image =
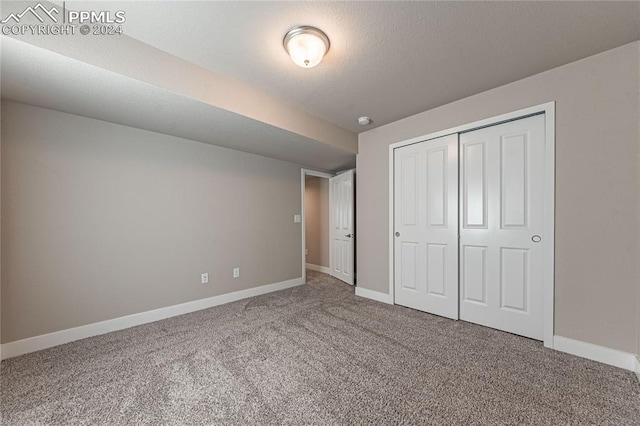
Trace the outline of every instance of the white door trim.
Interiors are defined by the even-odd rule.
[[[306,224],[305,201],[305,176],[312,176],[329,179],[334,176],[333,174],[302,168],[301,171],[301,240],[302,267],[301,265],[303,283],[306,283]],[[331,239],[329,239],[330,243],[331,245]]]
[[[543,316],[544,328],[543,339],[545,347],[553,348],[554,316],[554,247],[555,211],[555,101],[496,116],[437,132],[395,143],[389,146],[389,226],[388,230],[389,252],[389,290],[390,300],[394,303],[394,240],[392,236],[394,224],[394,149],[451,134],[464,132],[483,127],[517,119],[536,114],[544,113],[545,119],[545,178],[544,190],[545,212],[553,212],[553,214],[545,214],[544,225],[544,235],[548,242],[543,253]]]

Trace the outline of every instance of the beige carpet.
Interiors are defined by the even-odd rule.
[[[396,306],[390,306],[354,296],[353,288],[309,270],[310,284],[303,286],[53,348],[1,362],[1,412],[3,425],[235,424],[281,425],[286,424],[468,424],[576,424],[640,425],[640,385],[633,373],[542,348],[541,343],[460,321],[452,321]]]

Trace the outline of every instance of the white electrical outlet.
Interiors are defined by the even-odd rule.
[[[207,284],[209,281],[208,277],[208,273],[202,273],[201,276],[201,283],[203,284]]]
[[[240,274],[240,268],[234,268],[233,271],[233,278],[239,278]]]

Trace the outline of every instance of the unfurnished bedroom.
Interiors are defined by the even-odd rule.
[[[640,416],[640,1],[307,1],[1,1],[0,6],[0,424],[5,425],[639,425]]]

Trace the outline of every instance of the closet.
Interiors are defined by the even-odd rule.
[[[393,149],[393,280],[394,300],[396,304],[455,319],[460,319],[536,339],[543,340],[543,308],[545,225],[546,206],[545,201],[545,115],[540,114],[406,145]]]

